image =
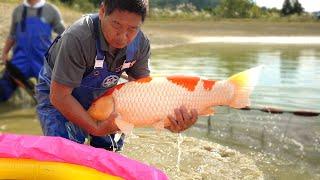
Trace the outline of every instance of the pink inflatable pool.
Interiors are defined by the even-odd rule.
[[[58,137],[38,136],[22,135],[4,134],[0,134],[0,158],[16,158],[31,159],[41,161],[61,162],[85,166],[95,169],[101,172],[131,180],[131,179],[148,180],[165,180],[169,178],[161,171],[153,167],[125,157],[119,154],[90,146],[76,143],[66,139]]]

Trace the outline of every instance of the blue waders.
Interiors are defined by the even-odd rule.
[[[37,78],[40,70],[43,65],[43,59],[44,55],[49,47],[51,43],[51,36],[52,30],[51,25],[43,21],[42,14],[42,7],[38,8],[37,12],[37,16],[27,17],[27,7],[24,5],[21,21],[16,24],[16,33],[15,45],[11,62],[12,65],[19,69],[26,79],[33,77]],[[0,102],[8,100],[16,89],[17,87],[16,83],[13,82],[10,77],[9,72],[5,71],[3,76],[0,80]]]
[[[79,127],[66,119],[50,102],[49,98],[51,77],[51,70],[49,69],[42,68],[39,75],[39,81],[36,87],[36,97],[38,101],[37,111],[44,135],[49,136],[58,136],[66,138],[79,143],[84,143],[86,138],[90,138],[90,144],[95,147],[102,148],[109,150],[118,151],[122,149],[124,136],[122,135],[120,139],[116,141],[115,138],[115,134],[108,135],[100,137],[89,135]],[[93,100],[103,94],[107,89],[116,85],[123,71],[123,69],[116,72],[112,72],[108,71],[105,59],[105,52],[100,48],[99,31],[99,20],[98,16],[92,16],[94,27],[96,34],[96,47],[97,49],[95,62],[103,64],[101,67],[87,68],[80,86],[73,90],[72,94],[86,110],[89,108]],[[134,55],[138,48],[141,33],[139,32],[137,36],[132,43],[127,46],[126,59],[124,63],[130,63],[133,59]],[[56,43],[60,37],[58,37],[52,44]]]

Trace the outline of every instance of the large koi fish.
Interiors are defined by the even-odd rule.
[[[249,97],[258,80],[262,65],[236,74],[225,80],[215,81],[202,79],[198,77],[188,76],[172,76],[156,78],[148,77],[120,84],[110,89],[104,94],[93,102],[88,111],[91,117],[96,120],[105,120],[112,112],[116,112],[118,115],[115,122],[120,130],[125,133],[131,132],[134,127],[147,127],[152,126],[159,130],[170,125],[170,122],[167,116],[174,113],[174,109],[179,108],[183,105],[188,109],[196,109],[200,115],[209,115],[214,114],[213,107],[223,105],[235,108],[241,108],[249,106]]]

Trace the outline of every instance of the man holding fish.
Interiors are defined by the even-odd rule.
[[[113,112],[102,120],[97,121],[87,112],[93,101],[99,97],[109,89],[116,85],[122,73],[126,72],[131,80],[144,78],[148,78],[150,72],[148,67],[150,55],[150,46],[149,41],[140,28],[146,17],[146,5],[144,0],[104,0],[100,7],[98,15],[89,15],[85,16],[76,22],[54,41],[46,55],[45,63],[39,75],[39,81],[36,87],[36,97],[38,101],[37,111],[44,135],[51,136],[60,136],[74,141],[80,143],[84,143],[89,136],[91,146],[117,151],[120,150],[123,144],[123,135],[115,134],[120,131],[119,126],[122,126],[115,121],[120,116],[115,112]],[[173,111],[167,115],[167,119],[170,123],[164,127],[173,132],[180,132],[186,130],[196,122],[198,115],[197,109],[190,109],[183,106],[171,110]]]

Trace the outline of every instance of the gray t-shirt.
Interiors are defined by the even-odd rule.
[[[53,29],[53,31],[57,33],[57,34],[61,34],[65,29],[59,10],[53,5],[48,3],[44,3],[46,4],[42,7],[42,18],[49,24],[50,24]],[[24,6],[23,3],[15,8],[12,15],[12,19],[10,31],[9,36],[10,39],[15,39],[16,35],[16,29],[17,23],[20,23],[22,19],[22,15]],[[27,7],[27,17],[33,16],[37,16],[37,8]]]
[[[74,88],[79,86],[82,80],[84,74],[87,68],[94,67],[96,54],[96,42],[93,21],[91,17],[88,15],[77,21],[64,32],[58,42],[51,47],[49,51],[50,55],[45,63],[45,68],[47,68],[48,72],[52,72],[51,79],[57,82]],[[128,75],[134,78],[139,78],[149,76],[150,71],[149,70],[150,46],[148,38],[141,32],[139,48],[135,54],[133,59],[137,61],[133,66],[125,70]],[[122,65],[126,57],[126,47],[118,50],[118,52],[113,55],[104,37],[100,26],[99,30],[100,37],[99,37],[101,49],[105,51],[106,61],[109,71],[115,71],[118,67]]]

